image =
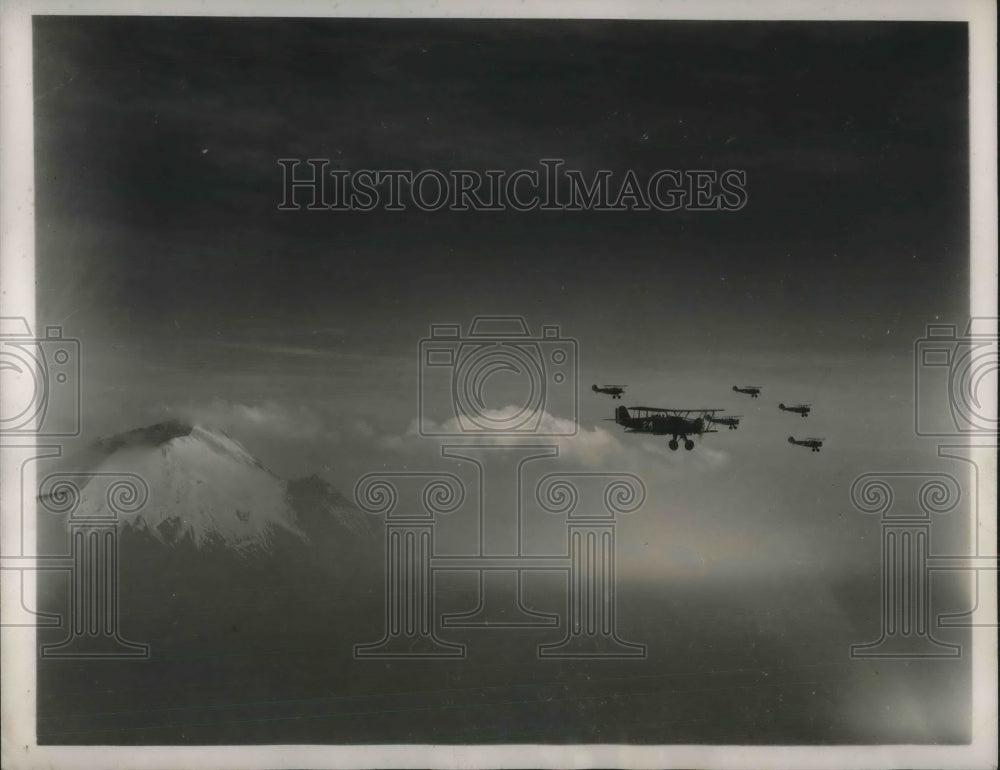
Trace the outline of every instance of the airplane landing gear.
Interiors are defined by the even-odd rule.
[[[677,440],[676,439],[672,439],[668,444],[669,448],[673,451],[677,450],[679,445]]]
[[[686,450],[691,451],[694,447],[694,443],[691,439],[686,439],[684,445]]]

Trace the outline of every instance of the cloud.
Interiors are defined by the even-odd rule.
[[[446,434],[432,437],[422,435],[416,418],[404,426],[378,423],[377,419],[346,410],[341,403],[285,403],[273,399],[247,403],[215,399],[206,403],[173,406],[165,409],[166,415],[208,428],[222,430],[242,443],[269,468],[290,479],[313,473],[323,473],[347,489],[359,475],[372,470],[440,467],[442,446],[467,443],[501,447],[529,444],[557,446],[561,469],[587,471],[629,471],[654,486],[673,480],[685,483],[690,479],[712,478],[730,465],[729,453],[698,442],[694,451],[669,451],[664,438],[625,433],[599,425],[589,428],[562,417],[542,413],[537,432],[513,434],[463,432],[456,417],[423,423],[424,433]],[[494,410],[484,410],[483,416],[495,423],[516,415],[519,407],[509,406]]]
[[[344,476],[337,477],[333,472],[342,467],[349,469],[358,462],[374,462],[377,455],[385,452],[377,447],[381,437],[373,424],[363,417],[342,410],[335,404],[286,403],[271,399],[247,403],[215,399],[209,402],[166,407],[163,411],[168,415],[206,428],[220,430],[237,440],[267,467],[279,475],[289,479],[315,474],[327,475],[341,484],[347,483]]]
[[[774,455],[760,452],[752,435],[741,446],[733,435],[722,450],[718,436],[697,442],[693,451],[670,451],[664,438],[624,432],[614,425],[578,426],[574,435],[551,436],[461,433],[455,417],[424,425],[424,429],[455,434],[433,437],[421,435],[418,422],[380,424],[378,413],[359,415],[340,402],[292,404],[271,400],[241,404],[217,399],[201,405],[174,408],[173,414],[205,426],[223,429],[272,470],[287,479],[317,473],[348,495],[359,478],[371,472],[422,472],[454,469],[452,460],[441,455],[443,446],[470,445],[512,448],[507,461],[516,462],[515,445],[556,446],[559,455],[529,472],[633,473],[646,487],[646,505],[621,521],[622,575],[655,582],[676,578],[705,580],[769,575],[773,573],[841,569],[846,554],[826,553],[832,536],[851,542],[842,529],[862,525],[833,515],[840,498],[818,501],[808,485],[797,484],[799,475],[816,469],[792,465],[798,455],[776,462]],[[573,422],[543,413],[540,425],[545,432],[572,432]],[[498,420],[516,413],[510,405],[483,415]]]
[[[540,416],[537,429],[531,432],[513,433],[463,431],[463,425],[456,416],[441,421],[423,420],[424,433],[443,434],[447,437],[430,439],[421,434],[419,420],[412,420],[404,434],[381,436],[379,443],[384,449],[417,454],[442,443],[468,441],[474,438],[477,443],[498,446],[530,443],[551,444],[559,447],[559,456],[579,469],[594,470],[646,468],[658,475],[678,467],[706,470],[723,468],[730,462],[727,452],[700,445],[692,452],[668,450],[666,438],[626,434],[617,429],[611,430],[599,425],[592,428],[583,427],[568,419],[543,412]],[[498,409],[483,409],[481,423],[502,424],[518,416],[522,407],[511,405]]]
[[[330,437],[327,428],[315,409],[304,405],[296,406],[270,401],[253,404],[234,403],[221,399],[216,399],[205,405],[188,405],[168,408],[170,412],[179,418],[204,427],[220,429],[232,434],[263,434],[278,438],[309,440],[318,436]]]

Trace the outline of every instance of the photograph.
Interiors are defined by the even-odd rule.
[[[2,290],[0,297],[4,767],[997,767],[997,368],[996,7],[989,3],[636,3],[455,3],[6,3],[0,19]]]

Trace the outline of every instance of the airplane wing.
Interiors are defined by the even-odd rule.
[[[643,411],[653,413],[669,414],[675,416],[686,416],[692,413],[699,413],[705,415],[713,415],[726,410],[719,408],[705,409],[707,408],[688,408],[684,409],[676,408],[647,407],[641,406],[630,407],[630,411]]]

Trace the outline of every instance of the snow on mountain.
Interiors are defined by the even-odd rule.
[[[219,541],[240,551],[268,546],[277,531],[285,531],[306,540],[309,525],[338,526],[357,535],[372,530],[363,513],[355,509],[325,482],[315,477],[289,483],[264,468],[242,445],[224,433],[173,421],[134,430],[93,444],[70,461],[75,472],[134,473],[143,478],[149,487],[149,502],[137,513],[123,517],[123,525],[146,531],[161,542],[175,542],[188,537],[197,545]],[[101,485],[87,484],[81,494],[81,510],[95,516],[108,510]]]

